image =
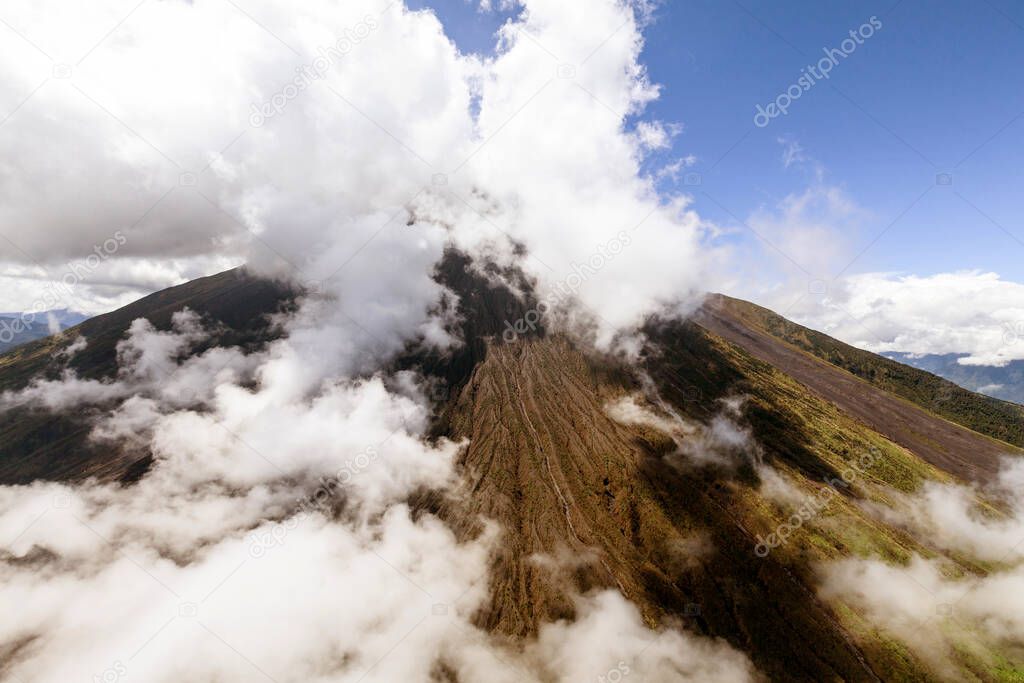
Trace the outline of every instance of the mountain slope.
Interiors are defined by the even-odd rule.
[[[982,481],[991,479],[998,471],[999,457],[1008,452],[1020,454],[1020,449],[1007,446],[1024,444],[1024,409],[1016,405],[969,392],[941,378],[849,346],[814,331],[799,326],[753,304],[717,295],[710,297],[694,318],[698,323],[793,376],[815,392],[928,461],[963,478]],[[946,420],[935,420],[936,414]]]
[[[840,598],[824,600],[817,591],[821,563],[849,557],[879,557],[898,565],[915,556],[946,557],[952,572],[983,575],[989,568],[944,552],[934,539],[879,520],[869,509],[918,490],[926,483],[990,477],[995,452],[1013,449],[935,415],[767,333],[745,316],[711,302],[691,321],[650,321],[639,363],[633,366],[542,330],[511,344],[500,340],[504,320],[520,318],[529,305],[451,253],[436,276],[458,294],[459,331],[467,342],[447,356],[411,347],[394,365],[419,371],[441,384],[434,436],[466,441],[459,455],[460,488],[449,494],[425,491],[410,503],[418,510],[437,513],[462,539],[476,536],[486,519],[497,523],[503,533],[489,571],[490,598],[475,620],[489,631],[516,639],[533,638],[541,624],[575,615],[574,596],[598,588],[615,588],[637,605],[648,625],[669,624],[725,640],[745,652],[770,680],[933,681],[933,668]],[[295,292],[233,272],[162,292],[56,338],[32,344],[0,358],[0,386],[19,387],[37,372],[54,374],[61,364],[48,367],[49,355],[81,333],[91,340],[73,364],[83,376],[108,377],[116,373],[116,344],[133,318],[143,314],[165,328],[173,312],[187,305],[222,325],[217,342],[257,348],[275,336],[264,316],[289,305]],[[27,411],[5,415],[0,435],[0,483],[23,483],[36,478],[78,480],[91,476],[129,483],[146,473],[147,453],[100,450],[88,442],[89,416]],[[793,517],[793,504],[772,494],[768,475],[782,481],[791,498],[808,500],[830,493],[828,505],[792,532],[790,540],[761,554],[762,542]],[[953,653],[960,680],[998,680],[993,662],[1018,674],[1024,671],[1007,653],[980,648]]]
[[[51,322],[62,330],[80,323],[88,318],[84,315],[71,312],[65,309],[61,309],[32,314],[20,313],[0,313],[0,353],[6,352],[20,345],[51,335]]]
[[[111,378],[117,373],[117,345],[125,336],[133,320],[144,316],[160,330],[169,329],[172,314],[187,307],[199,313],[220,331],[210,343],[255,348],[274,335],[266,316],[286,305],[293,293],[281,285],[249,276],[237,269],[155,293],[116,311],[90,319],[57,335],[25,344],[0,357],[0,391],[22,389],[32,378],[56,378],[68,367],[85,379]],[[148,454],[110,451],[93,444],[86,438],[91,428],[91,413],[52,414],[38,409],[18,408],[8,411],[0,425],[0,482],[7,484],[27,483],[36,479],[77,480],[93,477],[103,480],[137,476],[148,460]],[[80,335],[88,338],[88,346],[66,363],[59,352],[71,345]]]
[[[916,355],[905,353],[890,352],[882,355],[900,363],[911,366],[942,377],[970,391],[981,393],[994,398],[1019,404],[1024,404],[1024,360],[1012,360],[1003,367],[966,365],[959,364],[959,360],[967,357],[967,354],[938,354]]]

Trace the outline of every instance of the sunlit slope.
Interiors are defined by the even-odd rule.
[[[1024,407],[1016,404],[969,391],[936,375],[854,347],[821,333],[799,325],[767,309],[748,302],[717,294],[708,297],[699,317],[712,331],[725,332],[721,324],[726,321],[766,334],[847,371],[881,389],[912,402],[928,411],[982,434],[1024,448]]]
[[[934,669],[847,602],[819,597],[820,567],[834,559],[875,557],[900,567],[915,557],[947,557],[951,572],[984,577],[994,567],[942,551],[931,539],[881,519],[869,510],[920,490],[927,481],[951,482],[988,473],[989,463],[971,464],[979,444],[1007,453],[1012,447],[968,430],[765,332],[755,318],[706,309],[696,322],[650,322],[638,364],[631,365],[544,330],[510,344],[502,340],[503,322],[519,318],[529,306],[452,254],[437,274],[459,296],[457,314],[464,344],[446,355],[411,347],[394,364],[433,378],[438,413],[432,434],[465,441],[459,457],[460,484],[450,492],[424,491],[409,502],[418,510],[436,513],[465,539],[496,523],[501,535],[487,576],[491,596],[475,619],[490,631],[514,638],[533,638],[540,624],[574,616],[574,595],[601,588],[616,589],[636,604],[649,624],[673,625],[723,639],[744,651],[770,680],[935,680]],[[173,312],[187,306],[221,325],[215,342],[257,348],[275,336],[265,316],[292,304],[292,291],[233,272],[167,290],[53,339],[41,341],[0,358],[0,386],[16,388],[38,373],[56,372],[52,352],[82,332],[91,343],[72,365],[84,377],[110,377],[116,372],[116,345],[133,319],[142,316],[165,328]],[[89,414],[6,413],[0,426],[0,481],[20,484],[36,478],[74,480],[91,476],[130,484],[151,466],[147,452],[99,449],[88,442]],[[953,654],[957,680],[999,681],[1024,676],[1014,652],[973,640]],[[750,432],[748,445],[710,460],[699,460],[710,426],[726,414],[734,430]],[[913,410],[914,421],[890,425],[863,413],[856,400]],[[628,422],[610,408],[629,400],[661,421],[655,425]],[[783,542],[765,544],[809,501],[816,501],[812,514],[791,529]],[[901,431],[912,426],[912,435],[929,435],[928,450]],[[967,439],[972,451],[961,454],[958,439]],[[941,443],[952,428],[955,440]]]

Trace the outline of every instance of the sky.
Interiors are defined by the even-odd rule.
[[[658,180],[662,193],[691,195],[695,210],[727,232],[719,239],[747,256],[734,262],[736,277],[714,284],[727,293],[756,301],[845,340],[877,351],[954,352],[971,354],[972,361],[999,364],[1015,353],[1002,342],[1023,337],[1018,283],[1024,282],[1024,167],[1024,89],[1016,87],[1024,61],[1024,6],[1003,0],[873,1],[819,3],[697,0],[658,3],[645,29],[642,58],[652,81],[661,85],[660,97],[626,125],[653,118],[678,125],[681,131],[647,161],[652,174],[683,159],[682,169]],[[801,77],[802,71],[874,17],[882,26],[790,106],[787,113],[760,127],[753,123],[757,105],[765,106]],[[491,35],[511,12],[484,12],[462,0],[415,3],[433,7],[460,48],[487,54],[493,47]],[[980,290],[991,292],[986,282],[1005,292],[952,319],[935,318],[935,309],[960,308]],[[844,311],[812,301],[826,287],[836,292]],[[863,275],[858,293],[836,277]],[[809,228],[786,236],[784,225]],[[933,311],[910,318],[906,309]],[[921,286],[903,287],[903,278],[912,278]]]
[[[1024,237],[1020,157],[1024,130],[1024,91],[1016,86],[1024,59],[1024,8],[1007,0],[822,3],[696,1],[642,3],[640,63],[655,94],[625,112],[595,96],[596,112],[627,133],[646,134],[640,166],[666,206],[681,202],[700,220],[709,268],[699,276],[703,288],[749,299],[873,352],[964,353],[972,363],[1001,364],[1024,355]],[[164,230],[153,254],[133,242],[102,267],[60,297],[54,306],[98,314],[154,290],[239,264],[246,257],[202,200],[184,208],[177,228]],[[0,309],[26,309],[39,302],[39,289],[62,278],[98,244],[85,239],[45,245],[33,236],[0,243],[4,289]],[[445,34],[460,52],[485,63],[501,52],[498,30],[525,11],[518,3],[457,0],[409,0],[408,9],[436,13]],[[37,197],[10,161],[2,195],[14,209],[0,215],[8,229],[57,234],[69,193],[56,187],[50,197]],[[33,107],[61,82],[56,70],[44,85],[30,77],[0,93],[0,145],[15,159],[15,148],[28,150],[25,120],[43,113]],[[67,62],[86,75],[146,13],[139,11],[105,33],[80,38]],[[18,19],[12,10],[1,27],[23,51],[24,73],[40,56],[31,43],[53,57],[44,22]],[[540,42],[525,35],[536,51],[538,68],[590,68]],[[80,89],[152,141],[138,113],[110,105],[115,95]],[[798,85],[807,68],[846,44],[854,47],[805,89]],[[757,120],[758,109],[778,100],[792,86],[797,93],[783,115]],[[55,209],[45,221],[16,209],[25,202]],[[110,175],[68,185],[76,195],[116,178]],[[151,101],[172,109],[175,101],[153,96]],[[207,139],[210,148],[226,145],[231,133],[223,140]],[[113,93],[118,89],[109,78],[98,85]],[[96,212],[98,200],[89,200],[84,212]],[[854,43],[850,31],[866,36]]]
[[[954,165],[1013,117],[1015,28],[961,6],[917,12],[908,0],[894,10],[795,9],[719,6],[608,0],[530,0],[494,7],[452,3],[430,10],[377,0],[248,0],[244,2],[0,0],[0,310],[108,310],[157,289],[245,262],[250,272],[304,286],[295,308],[275,318],[282,337],[257,350],[210,345],[217,330],[192,311],[179,311],[167,330],[136,319],[117,348],[118,373],[105,380],[80,377],[66,363],[92,342],[80,336],[53,358],[66,372],[0,395],[0,410],[15,406],[79,412],[92,420],[91,438],[118,451],[152,453],[152,468],[132,487],[96,482],[0,487],[0,533],[12,561],[0,563],[0,602],[26,606],[0,618],[0,651],[13,654],[3,673],[24,681],[128,680],[426,680],[438,662],[465,681],[595,680],[628,665],[642,680],[756,681],[750,659],[728,644],[669,627],[653,629],[615,589],[575,596],[576,621],[540,624],[537,640],[515,648],[476,627],[473,618],[487,599],[487,569],[502,530],[491,526],[463,541],[433,514],[408,508],[414,493],[458,490],[458,443],[429,437],[432,387],[414,372],[387,370],[403,349],[443,354],[459,345],[451,296],[432,276],[448,248],[457,248],[497,279],[521,271],[546,307],[545,327],[628,361],[643,345],[637,329],[652,315],[687,315],[709,289],[747,296],[865,347],[921,353],[957,349],[979,365],[1024,357],[1024,291],[1014,246],[952,200],[970,201],[1012,230],[1015,123],[978,151],[941,187],[925,157]],[[781,115],[758,127],[754,115],[799,78],[807,59],[866,26],[827,82],[813,84]],[[864,592],[881,568],[854,564],[828,584],[833,593],[860,595],[884,625],[900,617],[885,594]],[[1017,575],[987,584],[978,619],[1001,625],[1021,610],[998,596],[1019,594]],[[973,539],[985,555],[1021,521],[987,535],[954,504],[957,546]],[[944,583],[932,566],[921,565],[917,582]],[[839,105],[832,82],[861,106]]]
[[[819,165],[827,183],[841,187],[851,199],[871,212],[854,238],[854,255],[899,217],[895,224],[854,263],[857,271],[900,271],[923,275],[962,269],[992,270],[1017,281],[1024,280],[1024,196],[1018,191],[1024,172],[1019,162],[1024,144],[1024,89],[1016,87],[1024,61],[1024,6],[1003,0],[968,2],[961,0],[816,3],[694,0],[659,4],[647,29],[642,60],[663,92],[643,115],[682,124],[683,130],[657,160],[696,156],[692,171],[701,174],[701,188],[692,191],[701,214],[727,225],[806,187]],[[752,125],[757,104],[767,104],[800,76],[801,68],[812,63],[874,15],[883,27],[792,106],[788,114],[761,128]],[[492,33],[509,13],[482,13],[462,0],[431,0],[412,4],[433,7],[460,48],[487,53],[493,48]],[[780,138],[798,143],[807,161],[784,166]],[[691,192],[682,175],[661,185],[667,191]],[[936,186],[937,174],[953,175],[953,186]]]
[[[753,681],[757,675],[749,658],[730,644],[668,625],[653,628],[617,589],[568,593],[576,619],[545,621],[527,643],[493,636],[472,621],[489,598],[489,568],[505,531],[495,521],[468,539],[409,501],[426,491],[459,496],[458,458],[467,441],[430,437],[432,382],[415,370],[391,370],[395,356],[414,347],[435,358],[461,344],[450,292],[432,278],[447,249],[455,246],[497,279],[514,270],[525,274],[560,330],[609,353],[637,351],[635,331],[648,315],[690,311],[717,258],[704,238],[711,228],[681,199],[662,197],[641,167],[669,128],[650,120],[635,134],[603,107],[638,112],[658,94],[637,61],[642,43],[636,8],[611,0],[528,0],[529,13],[507,27],[495,59],[479,59],[455,49],[436,16],[378,0],[207,2],[0,2],[0,16],[16,38],[0,45],[0,160],[0,220],[7,280],[2,294],[22,306],[64,291],[97,309],[170,280],[244,261],[251,272],[305,286],[294,307],[273,318],[281,337],[258,349],[210,345],[217,326],[186,309],[175,314],[169,330],[136,319],[117,348],[118,373],[104,380],[79,377],[73,368],[0,396],[0,412],[14,406],[76,412],[91,424],[90,438],[117,452],[152,453],[152,466],[133,487],[95,481],[0,486],[0,603],[25,606],[0,618],[5,681],[132,680],[423,681],[445,674],[466,682],[579,681],[630,673],[645,681]],[[580,561],[535,556],[539,572],[575,571]],[[60,366],[94,342],[80,336],[52,358]],[[567,75],[534,40],[580,66]]]

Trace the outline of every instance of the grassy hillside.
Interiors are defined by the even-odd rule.
[[[927,481],[952,481],[951,477],[836,408],[783,373],[693,323],[650,325],[644,367],[664,398],[685,418],[705,423],[722,411],[722,398],[745,396],[741,423],[750,427],[765,459],[803,497],[819,494],[827,478],[839,479],[868,452],[874,454],[871,464],[785,545],[764,558],[755,554],[758,536],[767,536],[794,513],[792,507],[764,496],[757,471],[748,460],[737,467],[674,467],[674,442],[658,429],[615,422],[604,409],[609,401],[644,391],[636,375],[608,359],[583,352],[565,338],[544,336],[507,344],[491,341],[473,373],[446,407],[447,436],[469,440],[460,460],[465,485],[457,498],[430,504],[463,533],[471,534],[481,516],[500,522],[506,534],[491,570],[491,602],[477,617],[481,627],[519,637],[535,633],[539,623],[572,616],[574,607],[565,589],[616,588],[638,605],[650,625],[679,619],[688,629],[725,639],[749,654],[770,680],[933,680],[927,665],[883,633],[866,627],[856,612],[840,602],[824,603],[815,596],[816,565],[849,556],[880,557],[899,565],[915,554],[932,557],[940,553],[928,540],[880,523],[861,506],[865,501],[884,503],[894,491],[915,492]],[[959,660],[964,681],[1000,681],[995,667],[1008,665],[995,650],[982,648],[982,656]],[[561,570],[535,562],[538,554],[575,559]],[[983,573],[985,569],[962,562],[961,571]],[[1011,662],[1008,669],[1021,674],[1020,662]]]
[[[930,354],[919,356],[903,353],[890,352],[882,354],[891,359],[934,374],[951,381],[964,388],[999,399],[1024,405],[1024,361],[1019,360],[1011,361],[1002,367],[962,365],[958,361],[968,354]]]
[[[794,323],[769,310],[751,303],[719,295],[709,296],[709,304],[722,307],[749,325],[847,371],[886,391],[910,401],[935,414],[979,433],[1024,448],[1024,407],[1005,401],[972,392],[930,373],[851,346],[826,335]]]
[[[882,522],[866,507],[953,477],[740,346],[692,322],[651,322],[639,367],[629,367],[543,330],[510,344],[500,340],[504,321],[522,315],[525,304],[453,255],[437,273],[457,294],[461,331],[467,342],[448,356],[410,348],[395,366],[420,370],[444,382],[434,434],[467,442],[458,460],[462,484],[452,497],[426,491],[410,501],[416,509],[436,512],[463,538],[479,533],[482,518],[499,522],[503,536],[490,568],[490,599],[475,619],[489,631],[515,637],[535,636],[540,623],[574,616],[573,592],[614,587],[637,605],[648,625],[671,624],[728,641],[745,652],[771,681],[934,681],[929,665],[841,600],[822,601],[816,591],[820,563],[848,557],[879,557],[899,566],[914,556],[942,556],[933,540]],[[0,387],[20,387],[35,373],[54,373],[53,352],[81,333],[90,339],[90,348],[74,360],[81,375],[99,378],[113,373],[116,344],[134,318],[145,317],[164,329],[175,311],[187,305],[223,327],[215,342],[256,348],[275,335],[264,315],[290,303],[292,292],[233,271],[162,292],[56,338],[36,342],[0,358]],[[129,482],[146,472],[147,453],[99,451],[87,442],[89,415],[7,414],[0,426],[0,483],[26,482],[36,478],[79,480],[88,476]],[[677,453],[677,441],[659,428],[615,421],[606,408],[614,400],[651,395],[651,389],[690,425],[707,424],[723,412],[723,400],[743,397],[737,424],[750,430],[758,447],[731,465],[692,466]],[[761,557],[757,543],[793,517],[794,505],[766,493],[759,462],[769,466],[797,498],[810,499],[862,461],[866,453],[874,456],[819,512],[797,528],[789,542]],[[973,642],[951,655],[961,681],[998,681],[1024,678],[1024,662],[990,644]],[[750,327],[777,329],[771,344],[784,333],[812,348],[832,349],[847,364],[866,372],[883,360],[775,321],[765,309],[727,301]],[[982,575],[989,569],[956,556],[947,559],[955,573]],[[922,412],[923,431],[937,435],[948,422]],[[907,382],[895,362],[886,382],[905,391]],[[868,385],[794,350],[814,366]],[[974,412],[973,394],[966,392],[965,414]],[[541,556],[563,558],[561,567],[537,559]]]

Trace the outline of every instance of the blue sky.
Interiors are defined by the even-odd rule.
[[[670,150],[658,153],[655,163],[693,154],[698,160],[691,170],[702,175],[699,189],[666,181],[665,191],[692,191],[699,213],[722,225],[738,228],[734,241],[756,240],[738,221],[814,184],[818,168],[826,185],[839,187],[864,213],[848,230],[854,256],[880,236],[856,261],[849,272],[894,271],[924,275],[966,269],[993,270],[1009,280],[1024,281],[1024,171],[1020,162],[1024,148],[1024,4],[1000,0],[923,0],[804,3],[757,1],[696,0],[662,3],[647,31],[643,59],[654,81],[664,85],[662,96],[643,116],[685,125]],[[752,124],[756,104],[766,105],[800,77],[802,68],[820,59],[823,48],[833,48],[874,15],[883,27],[791,106],[788,113],[759,129]],[[480,13],[463,0],[431,0],[409,4],[434,8],[461,49],[487,53],[493,44],[493,33],[506,15]],[[781,138],[798,142],[808,162],[783,167]],[[936,185],[938,173],[951,173],[953,186]]]

